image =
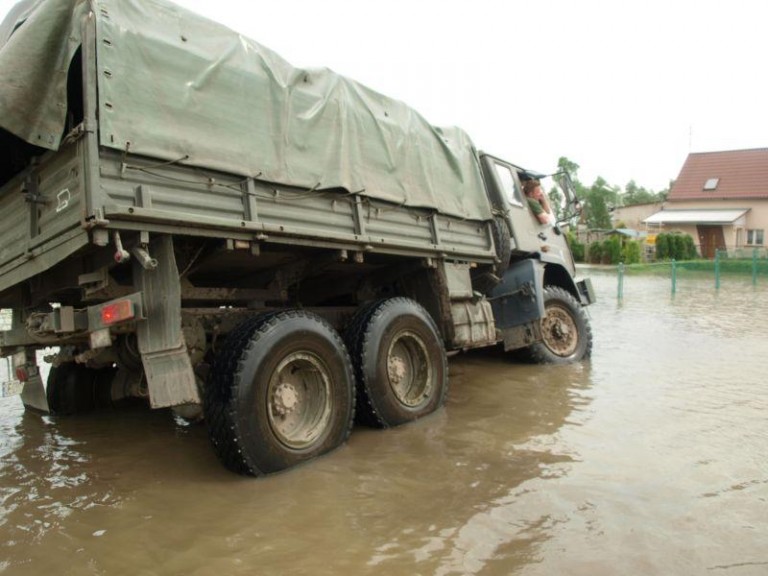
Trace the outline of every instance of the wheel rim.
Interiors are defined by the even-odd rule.
[[[270,427],[279,441],[291,449],[299,450],[312,445],[323,435],[331,420],[331,381],[330,372],[318,356],[303,352],[296,352],[283,359],[273,373],[268,389],[268,415]]]
[[[399,402],[410,408],[415,408],[428,401],[434,385],[432,381],[432,370],[427,347],[423,340],[413,332],[407,331],[399,334],[392,340],[387,355],[387,373],[391,389]]]
[[[547,307],[547,313],[542,322],[542,329],[544,342],[549,349],[555,354],[562,357],[567,357],[573,355],[576,351],[579,339],[578,334],[578,330],[574,318],[566,308],[558,304],[552,304]]]

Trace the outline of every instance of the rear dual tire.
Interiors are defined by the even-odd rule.
[[[226,467],[237,473],[256,476],[281,471],[330,451],[342,444],[349,436],[354,417],[353,374],[349,356],[340,337],[329,324],[316,315],[301,310],[264,314],[245,322],[229,334],[214,361],[205,391],[204,412],[215,453]]]
[[[116,370],[113,366],[99,369],[91,369],[82,364],[69,362],[52,367],[49,373],[46,390],[46,397],[50,411],[53,415],[66,416],[85,413],[102,408],[112,407],[111,389]]]
[[[432,413],[444,403],[448,388],[448,373],[446,355],[441,337],[429,313],[415,301],[405,298],[393,298],[372,303],[361,309],[353,318],[344,336],[353,359],[357,384],[356,399],[358,422],[383,429],[396,426]]]

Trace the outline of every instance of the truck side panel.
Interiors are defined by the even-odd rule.
[[[163,231],[204,235],[205,231],[219,229],[224,236],[267,237],[271,241],[310,245],[335,246],[344,249],[430,256],[448,254],[487,263],[492,262],[495,254],[489,230],[484,222],[467,221],[422,210],[405,208],[333,190],[321,192],[289,188],[198,169],[178,163],[163,164],[147,159],[121,156],[102,149],[100,172],[100,198],[104,216],[116,229],[131,221],[164,226]]]
[[[88,242],[87,235],[81,228],[84,196],[82,146],[81,142],[64,146],[58,153],[45,155],[39,164],[8,182],[0,191],[0,212],[3,218],[3,225],[0,229],[0,292],[49,268]]]
[[[21,255],[29,243],[30,237],[29,206],[21,192],[23,185],[23,180],[20,175],[12,181],[4,188],[0,197],[0,212],[3,218],[3,224],[0,228],[0,263],[7,263]]]

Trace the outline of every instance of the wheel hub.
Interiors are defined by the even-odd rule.
[[[558,306],[552,306],[547,309],[547,314],[543,322],[543,332],[545,344],[554,353],[562,357],[566,357],[574,353],[578,344],[578,333],[573,319],[567,311]]]
[[[269,423],[277,439],[290,449],[301,450],[315,442],[326,432],[331,420],[331,376],[325,364],[317,355],[302,351],[298,351],[287,355],[278,365],[268,386],[268,415]]]
[[[299,396],[295,387],[291,383],[281,382],[275,391],[273,399],[273,410],[276,415],[281,416],[286,416],[295,410],[299,402]]]
[[[394,384],[400,384],[405,378],[407,374],[407,368],[405,360],[399,356],[391,356],[388,361],[388,370],[390,381]]]
[[[419,335],[410,331],[405,331],[394,337],[387,354],[387,373],[391,389],[399,402],[409,408],[416,408],[428,399],[433,387],[433,374],[426,345]]]
[[[555,337],[559,339],[566,339],[570,337],[571,331],[569,326],[560,319],[556,319],[552,327],[552,332]]]

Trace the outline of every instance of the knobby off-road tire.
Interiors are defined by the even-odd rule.
[[[494,266],[494,274],[500,278],[508,268],[512,252],[511,245],[511,238],[509,229],[506,220],[499,216],[495,216],[492,222],[492,227],[493,237],[496,249],[496,254],[499,261]]]
[[[330,451],[343,443],[349,437],[354,417],[354,378],[350,359],[340,336],[327,322],[314,314],[302,311],[283,311],[262,315],[246,321],[229,334],[213,362],[204,394],[204,413],[214,451],[225,466],[234,472],[255,476],[280,471]]]
[[[416,419],[433,412],[443,404],[448,390],[448,373],[445,349],[435,324],[428,312],[416,302],[406,298],[394,298],[375,302],[360,310],[350,323],[345,334],[345,340],[352,356],[356,379],[356,407],[359,423],[381,428],[392,427]]]
[[[545,315],[541,322],[543,340],[532,345],[523,351],[523,356],[533,362],[543,364],[564,364],[579,361],[590,357],[592,346],[592,334],[590,324],[583,308],[571,293],[561,288],[553,286],[546,286],[544,292]]]

